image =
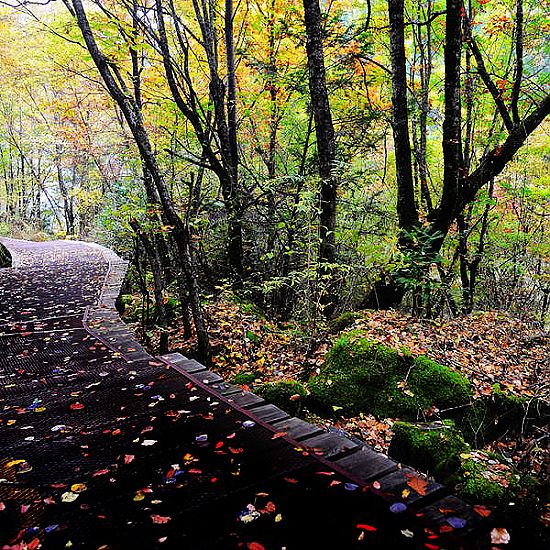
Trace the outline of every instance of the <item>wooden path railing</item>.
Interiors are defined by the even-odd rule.
[[[61,241],[33,243],[3,239],[13,258],[13,267],[0,270],[0,545],[21,548],[242,548],[247,549],[448,548],[488,548],[490,525],[469,506],[432,480],[420,494],[407,483],[418,473],[379,453],[355,438],[324,430],[290,415],[254,394],[228,383],[199,363],[174,353],[154,358],[144,350],[120,319],[113,306],[128,265],[111,251],[96,245]]]

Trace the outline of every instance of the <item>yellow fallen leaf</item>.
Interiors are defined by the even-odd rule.
[[[26,462],[26,460],[22,459],[18,459],[20,460],[13,460],[7,463],[6,466],[7,467],[9,468],[16,465]]]

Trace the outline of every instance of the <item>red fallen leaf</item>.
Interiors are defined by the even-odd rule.
[[[377,528],[373,526],[366,524],[357,524],[356,528],[371,532],[377,531]]]
[[[125,455],[124,458],[124,464],[129,464],[135,459],[135,455]]]
[[[288,434],[285,432],[276,432],[271,438],[272,440],[277,439],[283,437]]]
[[[273,502],[269,501],[261,511],[265,513],[271,513],[275,512],[276,508],[275,504]]]
[[[162,364],[164,363],[160,362],[154,361],[150,361],[147,363],[151,366],[159,367],[164,365]]]
[[[335,472],[325,471],[317,471],[319,472],[315,472],[319,475],[331,476],[335,475]]]
[[[250,550],[265,550],[265,547],[259,543],[255,542],[252,542],[247,544],[247,549]]]
[[[372,486],[374,489],[378,490],[381,488],[381,484],[377,481],[374,481],[372,484]]]
[[[112,433],[111,435],[116,436],[114,435],[118,435],[122,433],[120,429],[115,429]]]
[[[407,474],[408,479],[407,484],[410,487],[420,495],[423,496],[427,494],[428,481],[425,479],[411,474]]]
[[[202,470],[194,468],[188,470],[188,473],[193,474],[202,474]]]
[[[439,530],[440,533],[446,533],[454,531],[453,527],[452,527],[449,525],[442,525]]]
[[[442,514],[449,514],[457,512],[454,509],[441,507],[439,510]]]
[[[102,469],[93,473],[92,476],[95,477],[107,474],[109,473],[109,470],[107,469]]]
[[[233,433],[226,436],[227,439],[233,439],[236,435],[236,434],[234,431]]]
[[[298,483],[298,480],[293,478],[285,477],[284,480],[289,483],[294,484]]]
[[[211,483],[216,483],[218,480],[218,478],[216,477],[212,477],[210,480]]]
[[[217,443],[216,442],[215,449],[219,449],[224,446],[224,443],[225,442],[221,441]]]
[[[473,508],[476,513],[483,517],[487,517],[491,515],[492,511],[488,508],[482,505],[474,505]]]
[[[86,407],[85,406],[85,405],[81,403],[77,402],[70,405],[70,409],[75,410],[80,410]]]
[[[168,523],[171,519],[171,517],[165,516],[161,516],[156,514],[152,514],[151,517],[153,523],[158,524],[164,524]]]
[[[244,450],[243,448],[237,448],[229,447],[229,451],[233,454],[239,454],[245,451]]]
[[[440,547],[438,545],[434,545],[429,543],[425,543],[424,547],[425,546],[428,550],[439,550]]]

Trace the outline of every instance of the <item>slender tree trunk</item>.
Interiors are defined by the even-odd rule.
[[[200,359],[208,365],[211,359],[210,345],[199,296],[199,288],[192,264],[188,230],[176,211],[151,145],[148,134],[143,124],[140,110],[125,84],[122,76],[117,67],[108,61],[98,47],[91,29],[81,0],[70,0],[71,11],[76,19],[88,50],[104,82],[109,93],[119,107],[133,136],[143,162],[154,183],[160,202],[165,223],[173,226],[173,235],[177,250],[176,259],[181,262],[182,269],[185,275],[190,297],[190,304],[197,334],[198,352]]]
[[[327,88],[323,44],[322,21],[319,0],[303,0],[307,41],[306,45],[309,75],[309,87],[311,102],[311,107],[314,116],[317,145],[319,172],[321,183],[320,195],[319,246],[318,260],[320,265],[320,277],[331,277],[331,271],[326,264],[334,264],[336,259],[336,246],[335,239],[337,196],[337,179],[334,173],[336,157],[336,141]],[[326,315],[330,315],[335,308],[335,298],[330,280],[327,288],[321,298],[321,303],[324,307]]]
[[[404,35],[404,0],[388,0],[390,28],[390,50],[392,73],[392,126],[393,130],[398,193],[397,204],[400,232],[400,241],[403,247],[409,246],[410,242],[409,234],[418,226],[418,214],[415,202],[410,140],[409,135],[409,118],[407,100],[407,80]]]
[[[164,299],[164,280],[162,263],[158,252],[151,237],[144,231],[137,220],[130,220],[130,225],[140,241],[147,256],[149,265],[153,276],[153,285],[155,302],[157,315],[156,316],[157,323],[161,330],[159,345],[159,353],[163,354],[168,352],[168,321]]]
[[[69,195],[63,172],[63,169],[61,161],[61,146],[57,145],[56,149],[55,164],[56,164],[57,176],[59,189],[63,200],[63,209],[66,233],[70,236],[74,236],[75,232],[75,222],[74,207],[72,199]]]

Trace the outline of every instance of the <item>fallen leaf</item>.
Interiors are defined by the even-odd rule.
[[[418,476],[415,476],[411,474],[407,474],[408,479],[407,484],[410,487],[420,495],[423,496],[427,494],[428,481],[425,479]]]
[[[171,517],[167,516],[163,516],[155,514],[151,514],[151,518],[154,524],[164,524],[168,523],[171,519]]]
[[[377,528],[368,524],[358,524],[357,523],[356,528],[371,532],[377,531]]]
[[[483,517],[487,517],[491,515],[492,511],[490,509],[483,505],[474,505],[473,508],[476,513]]]
[[[510,541],[510,536],[508,532],[505,528],[494,528],[491,532],[491,544],[508,544]]]

